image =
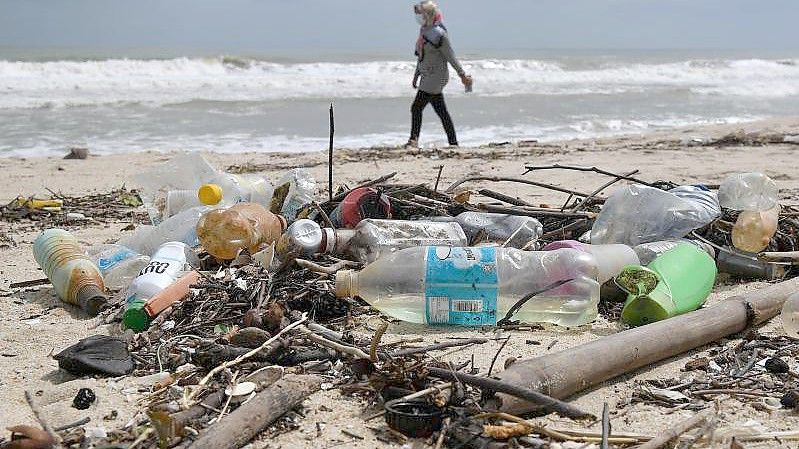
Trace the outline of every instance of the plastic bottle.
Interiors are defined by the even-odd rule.
[[[197,223],[202,216],[214,208],[206,206],[201,206],[185,210],[163,221],[157,226],[140,226],[131,236],[121,239],[118,243],[142,254],[152,254],[163,244],[170,241],[177,241],[182,242],[192,247],[198,246],[199,242],[196,230]]]
[[[127,308],[123,316],[123,323],[125,327],[138,332],[148,329],[151,322],[156,316],[171,305],[187,296],[190,290],[190,286],[196,284],[200,278],[199,272],[195,271],[190,271],[155,294],[148,299],[139,298],[134,300]]]
[[[767,176],[761,173],[754,172],[752,173],[744,173],[732,175],[728,177],[720,184],[718,194],[719,201],[722,207],[730,209],[743,211],[748,210],[764,211],[772,209],[777,205],[778,197],[778,189],[776,183]]]
[[[270,210],[275,213],[279,212],[289,223],[295,220],[302,207],[312,202],[317,188],[316,181],[308,171],[301,168],[291,170],[282,177],[275,185]]]
[[[715,193],[701,187],[693,186],[683,186],[667,191],[641,185],[630,185],[617,190],[609,197],[592,227],[590,241],[595,244],[621,243],[634,246],[638,244],[683,237],[693,230],[707,225],[719,216],[721,212]]]
[[[777,231],[780,208],[777,204],[776,206],[766,211],[746,210],[740,213],[732,229],[732,241],[734,246],[743,251],[754,253],[759,252],[767,248],[771,239]]]
[[[388,197],[377,190],[369,187],[362,187],[353,190],[345,196],[341,202],[329,215],[331,221],[336,228],[354,228],[362,220],[367,218],[378,219],[391,219],[391,205]]]
[[[495,247],[469,247],[463,248],[426,246],[401,250],[385,256],[368,265],[360,273],[344,269],[336,274],[336,296],[341,297],[359,296],[381,311],[396,318],[415,323],[477,325],[493,325],[510,314],[509,319],[524,322],[550,322],[565,326],[574,326],[588,323],[596,317],[599,294],[596,262],[591,254],[571,249],[562,249],[546,252],[537,252]]]
[[[105,287],[100,271],[84,252],[75,237],[67,231],[60,229],[48,229],[38,236],[34,242],[33,247],[34,258],[52,284],[57,295],[62,301],[78,306],[91,316],[95,316],[107,303],[108,299],[105,293]]]
[[[91,247],[87,251],[87,253],[100,270],[106,287],[115,290],[126,288],[130,283],[149,262],[150,260],[149,256],[143,255],[121,245],[115,244],[104,244]]]
[[[266,207],[270,207],[273,194],[273,188],[269,182],[264,178],[256,175],[239,175],[227,173],[221,173],[206,184],[202,185],[197,191],[196,195],[201,203],[207,205],[215,205],[220,204],[227,205],[231,205],[242,202],[249,202],[261,204]]]
[[[795,293],[787,299],[782,308],[781,317],[785,333],[790,337],[795,338],[799,338],[799,293]]]
[[[710,257],[716,259],[715,249],[710,245],[696,240],[684,239],[673,239],[639,244],[633,248],[640,261],[640,265],[645,266],[652,262],[653,260],[667,251],[672,249],[682,243],[689,243],[694,245],[706,252]]]
[[[198,197],[196,190],[190,190],[170,190],[166,196],[166,205],[163,214],[164,219],[175,215],[183,211],[194,207],[198,207],[203,205]]]
[[[437,222],[364,219],[352,230],[322,228],[312,220],[297,220],[281,238],[276,248],[279,259],[285,258],[284,254],[302,254],[333,253],[350,257],[365,263],[372,262],[390,253],[407,248],[421,246],[453,246],[462,247],[467,245],[467,238],[459,224],[452,222]]]
[[[504,214],[468,211],[460,214],[455,217],[435,217],[434,220],[447,221],[455,221],[460,224],[469,239],[470,244],[489,243],[494,243],[513,248],[524,249],[532,249],[533,245],[543,234],[543,226],[536,218]]]
[[[197,265],[199,261],[193,250],[184,243],[180,242],[166,242],[153,255],[147,266],[143,268],[130,285],[126,294],[126,308],[123,318],[123,323],[127,327],[134,329],[141,326],[141,310],[145,307],[146,301],[176,281],[179,273],[183,270],[187,263],[191,265]]]
[[[616,278],[617,285],[628,293],[628,298],[622,312],[622,320],[631,325],[638,326],[658,321],[698,309],[705,301],[709,295],[715,282],[716,268],[714,260],[705,252],[694,245],[687,243],[681,243],[675,247],[663,253],[646,267],[638,266],[627,266]]]
[[[619,274],[624,267],[630,265],[639,265],[640,261],[634,250],[627,245],[619,244],[591,245],[572,240],[552,242],[544,247],[542,251],[551,251],[564,248],[569,248],[589,253],[594,256],[598,269],[597,280],[602,284],[612,279]]]
[[[218,259],[229,260],[235,258],[241,249],[246,249],[252,254],[258,251],[261,246],[270,244],[278,239],[286,228],[286,221],[282,217],[272,213],[259,204],[253,203],[239,203],[227,209],[218,209],[209,211],[202,216],[196,226],[196,233],[202,246],[212,255]]]

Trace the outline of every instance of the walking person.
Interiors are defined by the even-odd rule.
[[[455,129],[443,96],[443,89],[449,80],[448,64],[452,65],[468,92],[472,84],[472,78],[466,74],[456,57],[449,41],[446,27],[442,24],[442,15],[436,3],[430,0],[425,0],[413,6],[417,21],[421,26],[416,45],[415,53],[417,57],[416,69],[413,77],[412,86],[418,89],[417,94],[411,108],[412,119],[410,136],[406,148],[417,148],[422,121],[422,113],[428,103],[432,103],[433,109],[441,120],[450,146],[458,146]]]

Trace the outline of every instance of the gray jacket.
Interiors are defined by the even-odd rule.
[[[452,65],[459,76],[466,74],[456,57],[452,48],[445,28],[439,24],[427,28],[423,31],[424,41],[423,50],[417,61],[416,74],[421,77],[418,89],[424,92],[432,94],[440,94],[449,79],[448,63]]]

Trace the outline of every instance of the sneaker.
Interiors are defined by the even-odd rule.
[[[418,141],[415,139],[409,139],[409,140],[404,146],[405,149],[418,149]]]

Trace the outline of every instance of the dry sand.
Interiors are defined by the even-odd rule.
[[[760,170],[776,180],[786,203],[799,204],[798,146],[781,144],[754,147],[736,146],[719,148],[686,145],[690,139],[717,137],[738,130],[799,134],[799,119],[781,119],[742,125],[686,129],[647,135],[561,143],[522,148],[516,146],[493,148],[461,149],[456,152],[425,150],[411,154],[404,150],[337,150],[334,182],[352,186],[365,179],[396,171],[397,182],[434,182],[439,165],[445,165],[440,185],[445,186],[467,175],[520,176],[525,163],[540,165],[557,163],[599,167],[618,172],[640,169],[639,177],[649,180],[664,179],[679,182],[717,183],[731,173]],[[11,247],[0,244],[0,355],[0,427],[35,423],[22,395],[25,388],[35,393],[48,420],[56,427],[89,416],[94,433],[119,428],[129,421],[145,391],[134,379],[79,379],[58,370],[56,362],[49,356],[84,337],[113,330],[60,303],[49,286],[11,291],[9,283],[43,277],[32,258],[31,244],[37,233],[20,229],[19,225],[0,222],[0,230],[13,240]],[[103,192],[130,182],[132,175],[167,160],[170,155],[152,152],[126,155],[91,157],[87,160],[64,160],[57,158],[0,159],[0,170],[7,180],[0,184],[0,201],[6,203],[17,195],[47,195],[47,188],[73,195],[95,191]],[[297,420],[298,429],[275,437],[263,435],[254,443],[254,447],[327,447],[339,443],[341,447],[385,447],[366,426],[377,428],[383,425],[380,419],[364,423],[360,418],[367,404],[330,390],[314,394],[305,403],[305,418]],[[507,357],[522,359],[564,349],[617,332],[618,324],[602,320],[572,331],[549,326],[543,331],[502,333],[512,338],[499,357],[499,367]],[[680,369],[698,350],[603,384],[575,400],[580,407],[599,415],[606,400],[613,409],[629,400],[636,380],[681,376]],[[209,160],[219,168],[246,162],[266,165],[264,174],[272,180],[289,167],[308,166],[320,182],[320,189],[326,190],[326,153],[318,152],[302,154],[208,154]],[[692,413],[679,411],[668,415],[662,407],[635,404],[612,414],[613,430],[655,434]],[[799,428],[799,415],[781,410],[767,413],[722,395],[722,427],[739,426],[754,420],[772,432]],[[387,342],[419,335],[429,342],[447,338],[486,335],[472,329],[436,328],[394,323],[382,341]],[[530,178],[585,191],[601,184],[607,178],[578,172],[544,171]],[[106,225],[87,225],[74,233],[86,245],[115,241],[131,231],[121,231],[125,223]],[[566,199],[541,189],[513,184],[496,184],[495,189],[535,202],[559,204]],[[474,355],[476,365],[486,370],[500,343],[493,342],[446,355],[443,359],[461,363]],[[87,385],[97,392],[98,402],[83,412],[69,407],[76,390]],[[760,287],[761,283],[718,285],[709,302]],[[745,446],[749,448],[799,447],[796,443],[764,442]],[[765,327],[766,334],[778,334],[781,329],[778,317]],[[365,438],[358,441],[341,432],[345,429]],[[527,340],[539,341],[540,345],[526,344]]]

